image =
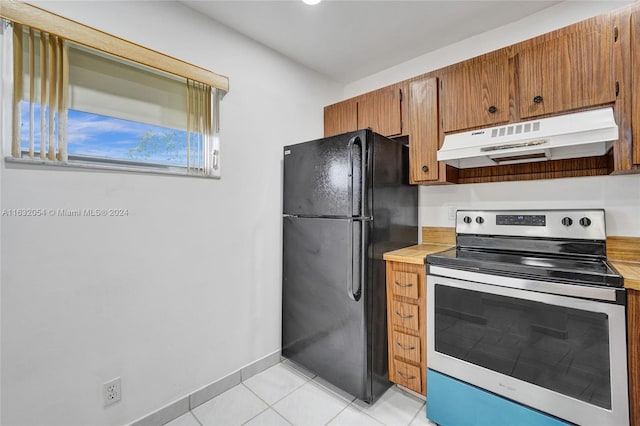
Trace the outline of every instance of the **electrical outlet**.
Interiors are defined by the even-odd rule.
[[[453,220],[453,222],[456,218],[456,207],[454,206],[447,206],[448,209],[447,214],[448,216],[448,220]]]
[[[121,381],[120,376],[107,382],[103,383],[103,391],[104,407],[108,406],[116,402],[121,400]]]

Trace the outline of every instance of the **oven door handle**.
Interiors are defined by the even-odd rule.
[[[620,288],[601,287],[597,287],[540,281],[512,277],[508,277],[464,270],[455,269],[434,265],[429,265],[428,274],[442,277],[462,280],[472,282],[483,283],[494,286],[524,290],[553,295],[565,296],[611,302],[624,305],[626,300],[624,289]]]

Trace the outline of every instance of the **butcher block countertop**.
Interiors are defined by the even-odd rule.
[[[640,263],[632,262],[610,261],[609,262],[624,278],[624,284],[625,288],[632,289],[640,291]]]
[[[452,247],[452,246],[440,244],[420,244],[384,253],[383,258],[384,260],[415,264],[425,264],[427,255],[446,250]]]

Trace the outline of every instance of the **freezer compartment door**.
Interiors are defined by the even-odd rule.
[[[342,217],[365,216],[366,212],[362,211],[363,175],[364,165],[361,159],[366,158],[367,138],[372,133],[368,131],[360,131],[284,147],[284,194],[283,214],[306,216],[327,216]]]
[[[347,392],[363,400],[368,400],[371,394],[367,361],[365,291],[363,270],[362,239],[368,223],[345,219],[283,217],[283,280],[282,355],[303,366]]]

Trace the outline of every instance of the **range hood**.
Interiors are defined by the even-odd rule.
[[[518,123],[454,134],[445,136],[443,146],[437,153],[437,159],[457,168],[466,168],[490,166],[603,155],[607,153],[618,138],[618,127],[615,122],[612,108],[608,107]]]

